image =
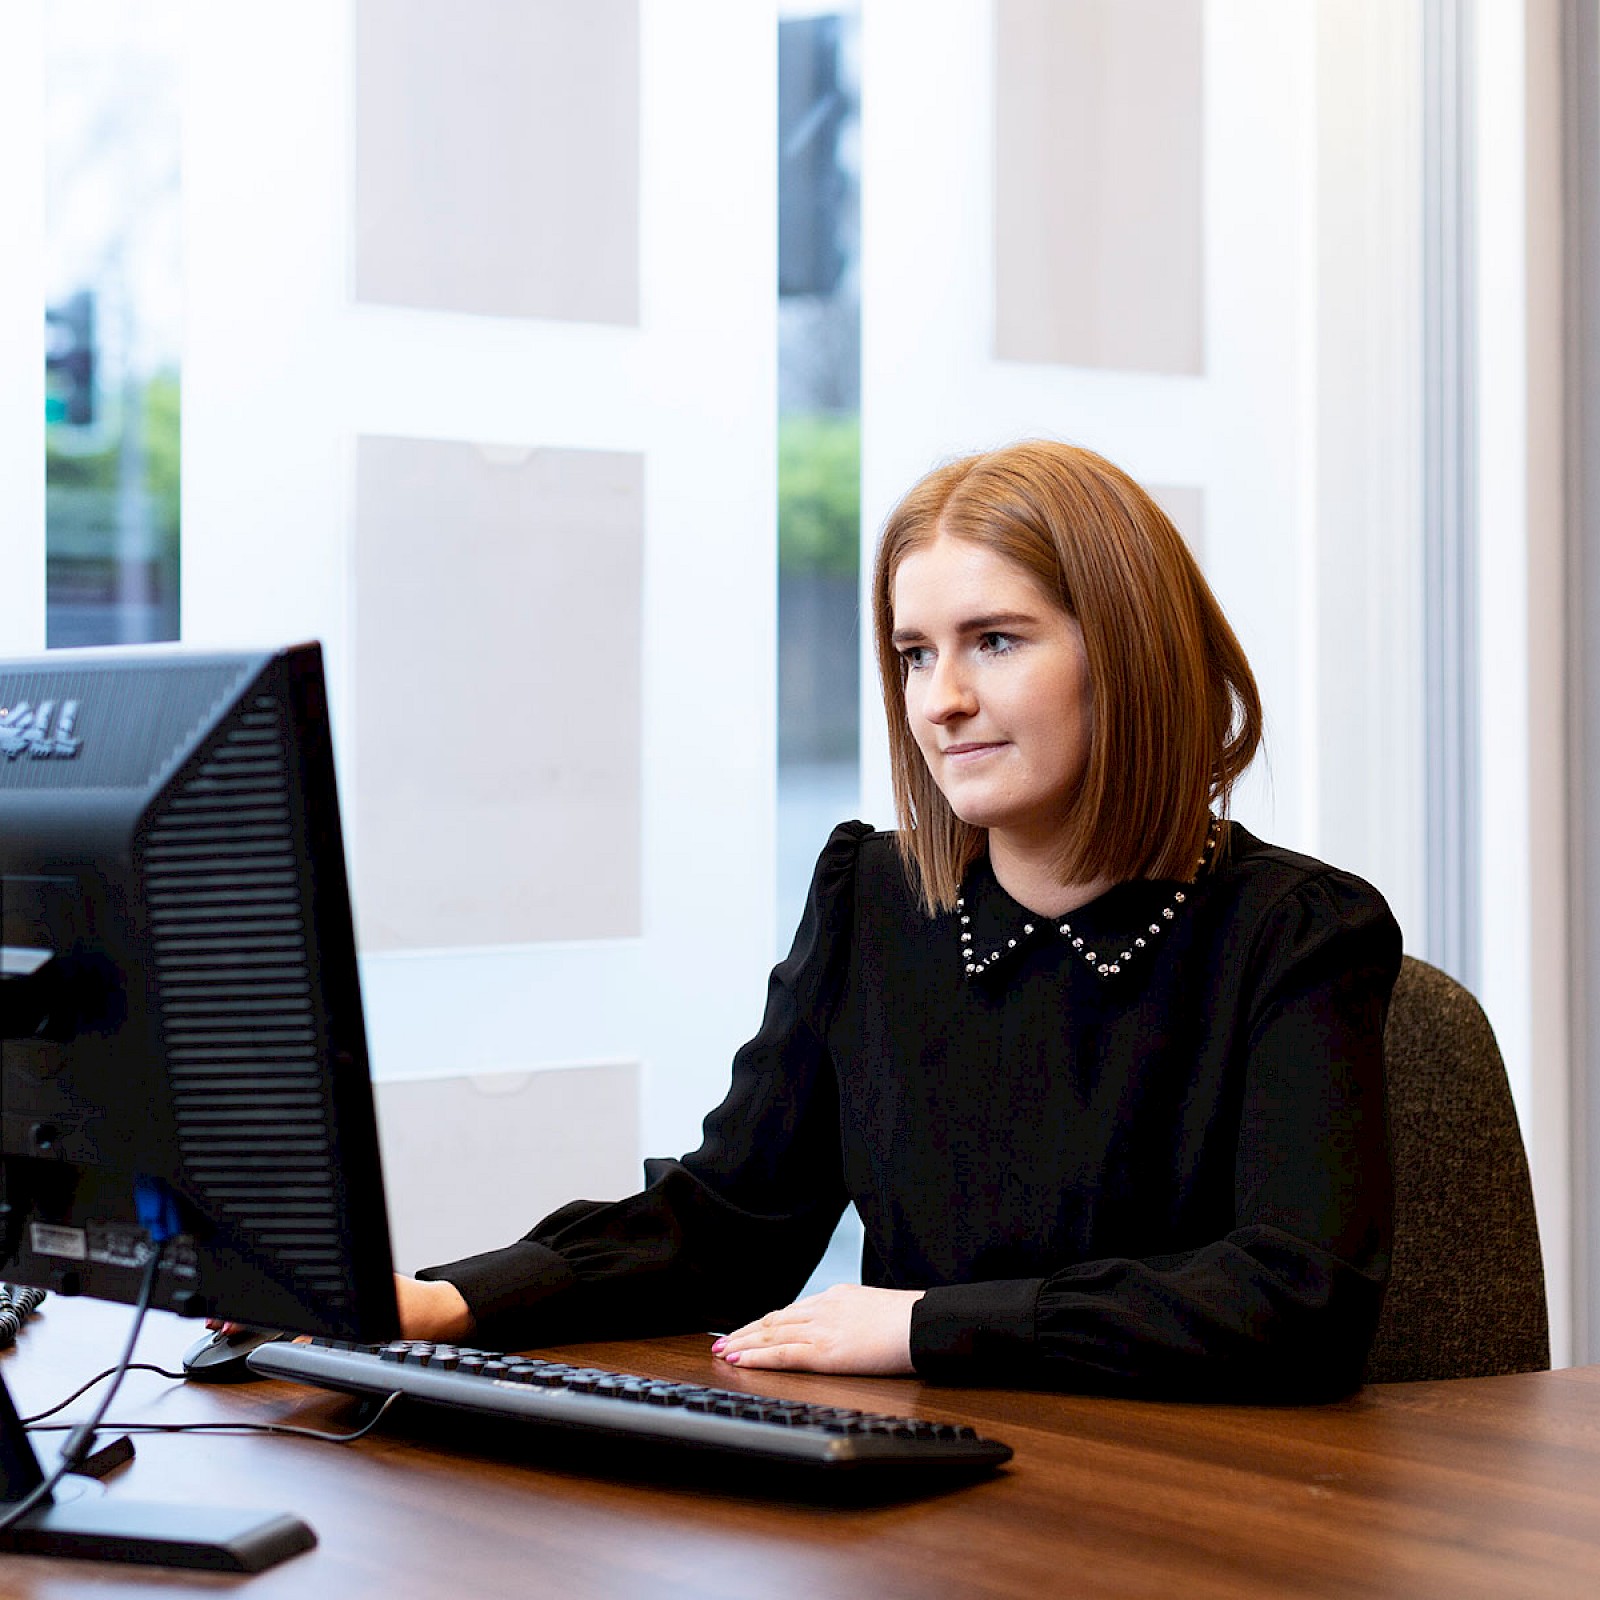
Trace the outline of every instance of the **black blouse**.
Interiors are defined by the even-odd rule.
[[[504,1345],[735,1326],[794,1299],[816,1264],[847,1201],[864,1221],[863,1283],[927,1291],[912,1310],[911,1358],[927,1378],[1143,1393],[1288,1398],[1344,1393],[1359,1383],[1389,1268],[1391,1198],[1381,1046],[1386,1007],[1400,962],[1400,933],[1380,894],[1361,880],[1228,827],[1218,863],[1191,886],[1156,879],[1125,883],[1057,922],[1032,914],[1003,892],[984,861],[969,874],[959,912],[931,919],[919,906],[889,836],[855,822],[836,828],[820,858],[792,952],[772,973],[762,1030],[735,1055],[730,1089],[692,1155],[645,1163],[646,1189],[622,1201],[568,1204],[510,1247],[423,1272],[460,1288],[486,1342]]]

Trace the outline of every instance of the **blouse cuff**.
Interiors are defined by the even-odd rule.
[[[541,1244],[525,1239],[506,1247],[417,1272],[418,1278],[425,1281],[446,1280],[461,1292],[479,1328],[505,1315],[525,1312],[571,1288],[577,1279],[563,1256]]]
[[[911,1353],[914,1368],[926,1378],[956,1382],[971,1382],[973,1362],[981,1364],[1026,1361],[1034,1355],[1037,1304],[1043,1280],[1037,1279],[992,1281],[936,1287],[927,1290],[912,1308]]]

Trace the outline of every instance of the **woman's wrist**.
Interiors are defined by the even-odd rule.
[[[472,1331],[475,1322],[466,1301],[454,1284],[444,1280],[423,1281],[412,1278],[396,1277],[396,1289],[402,1336],[409,1339],[428,1340],[452,1340],[464,1337]]]

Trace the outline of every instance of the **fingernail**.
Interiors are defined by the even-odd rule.
[[[740,1359],[740,1353],[736,1351],[725,1354],[724,1359],[730,1363],[737,1364]]]
[[[719,1354],[726,1348],[727,1342],[726,1338],[718,1338],[712,1343],[711,1350],[713,1354]]]

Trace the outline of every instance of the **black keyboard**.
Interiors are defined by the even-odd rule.
[[[278,1341],[254,1349],[247,1359],[252,1370],[264,1375],[374,1398],[398,1393],[431,1406],[610,1438],[849,1475],[914,1475],[938,1468],[947,1473],[986,1471],[1010,1459],[1011,1448],[966,1426],[786,1400],[435,1343],[397,1341],[383,1346],[357,1346],[329,1341]]]

